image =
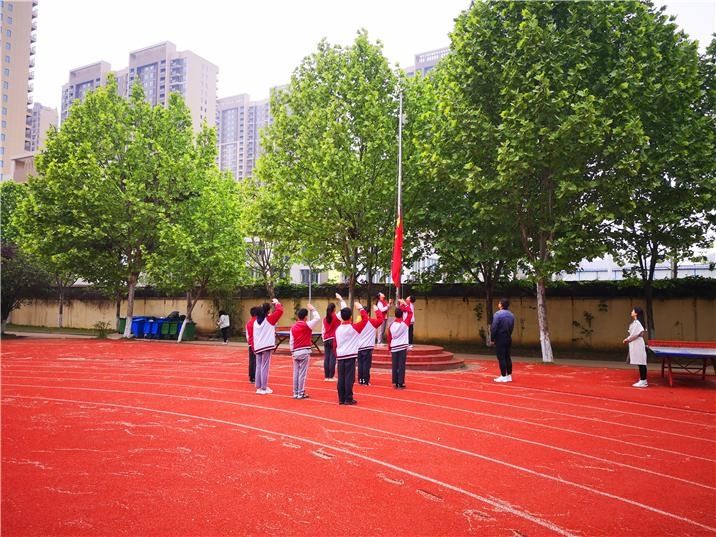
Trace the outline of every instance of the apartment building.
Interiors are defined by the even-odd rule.
[[[35,103],[30,111],[28,124],[30,131],[28,150],[34,153],[43,148],[49,127],[58,125],[58,113],[56,109],[44,106],[40,103]]]
[[[2,36],[0,40],[0,49],[2,53],[2,107],[0,138],[0,180],[11,180],[14,172],[13,159],[28,152],[30,141],[30,130],[28,108],[32,103],[34,71],[34,62],[37,21],[38,0],[22,1],[14,1],[0,0]]]
[[[218,99],[216,119],[218,152],[218,163],[221,170],[230,170],[237,180],[251,176],[254,167],[261,151],[260,131],[271,123],[270,105],[269,100],[251,101],[247,93]]]
[[[442,48],[430,51],[419,53],[415,55],[415,64],[412,66],[407,68],[406,72],[408,76],[413,76],[417,73],[421,73],[423,76],[425,75],[436,66],[439,61],[448,54],[450,50],[449,47]]]
[[[70,71],[69,80],[63,87],[61,118],[65,119],[73,102],[84,99],[86,93],[106,83],[108,74],[113,73],[117,81],[119,94],[126,97],[130,94],[133,84],[142,83],[147,101],[153,105],[166,105],[172,92],[181,93],[191,114],[194,129],[198,131],[204,122],[212,126],[216,116],[216,98],[218,67],[212,63],[191,51],[177,51],[175,44],[167,41],[129,53],[128,67],[113,72],[110,64],[102,61]]]

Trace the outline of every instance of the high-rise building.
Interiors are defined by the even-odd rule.
[[[37,0],[23,1],[14,1],[0,0],[2,36],[0,40],[0,49],[2,53],[2,105],[0,145],[0,180],[10,180],[13,175],[13,159],[26,152],[29,146],[30,128],[28,124],[28,108],[32,103],[32,99],[34,72],[33,73],[37,22]]]
[[[33,107],[31,110],[29,125],[30,131],[29,145],[28,150],[32,152],[38,152],[44,145],[48,129],[52,126],[58,126],[58,114],[56,109],[44,106],[39,103],[34,103]]]
[[[144,89],[146,100],[153,105],[166,105],[172,92],[181,93],[191,114],[194,129],[198,131],[204,121],[211,125],[216,115],[216,95],[218,67],[190,51],[178,51],[172,42],[165,42],[130,52],[128,68],[113,72],[109,63],[102,61],[71,71],[69,82],[63,86],[62,119],[66,118],[71,104],[76,100],[82,100],[88,91],[105,84],[110,72],[116,76],[119,95],[128,96],[134,83],[141,83]]]
[[[251,175],[257,160],[261,153],[260,131],[271,123],[270,105],[268,99],[259,101],[250,101],[249,95],[241,94],[219,99],[217,103],[216,126],[217,126],[218,162],[220,169],[231,171],[236,179],[242,179]]]
[[[439,61],[448,54],[450,50],[449,47],[442,48],[421,53],[415,55],[415,65],[407,68],[406,72],[408,76],[413,76],[418,72],[424,76],[425,75],[436,66]]]

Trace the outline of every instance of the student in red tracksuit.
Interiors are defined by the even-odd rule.
[[[396,389],[405,389],[405,372],[409,342],[408,337],[409,326],[412,319],[412,312],[408,303],[404,300],[400,299],[400,306],[396,308],[394,321],[391,325],[388,334],[388,341],[391,352],[392,364],[392,383]]]
[[[377,345],[382,346],[387,326],[389,305],[392,303],[392,299],[388,301],[383,293],[379,292],[376,296],[375,310],[378,317],[379,315],[383,320],[381,326],[377,328],[376,332],[377,340]]]
[[[248,346],[249,362],[249,382],[253,383],[255,382],[256,362],[256,356],[254,352],[253,331],[253,326],[256,316],[258,307],[250,307],[250,313],[251,317],[246,326],[246,337]]]
[[[372,356],[375,343],[377,329],[383,324],[384,320],[383,315],[376,305],[375,309],[376,313],[376,318],[369,318],[369,321],[361,333],[359,343],[359,348],[357,357],[359,384],[366,385],[370,385],[370,370],[372,363]]]
[[[357,323],[352,323],[352,312],[350,308],[346,307],[345,303],[341,298],[341,308],[340,315],[342,320],[341,324],[336,330],[335,338],[336,342],[336,355],[338,367],[338,389],[339,405],[354,405],[358,402],[353,398],[353,388],[355,377],[355,364],[359,346],[360,335],[369,321],[368,314],[359,302],[355,302],[354,306],[360,310],[361,320]]]
[[[322,325],[322,337],[324,348],[324,381],[335,381],[336,356],[335,351],[335,332],[338,326],[342,323],[335,312],[336,308],[336,304],[332,302],[327,305],[326,316],[323,320]]]
[[[312,346],[312,338],[313,330],[317,327],[321,320],[319,314],[311,304],[307,304],[307,307],[299,309],[297,316],[298,320],[292,327],[290,331],[290,348],[293,360],[293,395],[295,399],[304,399],[309,397],[305,392],[305,386]],[[307,320],[309,310],[311,313],[311,319]]]
[[[256,356],[256,378],[255,382],[257,394],[269,394],[274,392],[268,386],[269,369],[271,357],[275,347],[275,326],[285,310],[276,298],[272,300],[275,310],[270,314],[271,305],[267,303],[257,311],[257,316],[253,326],[254,348]]]
[[[409,349],[413,349],[414,335],[415,311],[415,307],[414,305],[416,300],[414,295],[407,296],[406,303],[410,309],[412,314],[411,316],[411,320],[409,324],[408,338],[409,344]]]

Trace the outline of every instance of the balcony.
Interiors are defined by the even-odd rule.
[[[29,66],[30,68],[34,68],[35,64],[34,56],[30,58]]]
[[[31,29],[33,32],[37,30],[37,21],[33,19],[31,25]]]
[[[34,91],[34,84],[31,82],[29,82],[28,85],[28,93],[33,93]]]
[[[28,80],[33,80],[35,75],[33,70],[30,70],[28,74]]]
[[[31,43],[35,43],[37,40],[36,34],[35,33],[31,33],[30,37],[30,41]],[[30,52],[33,54],[34,54],[34,52]]]

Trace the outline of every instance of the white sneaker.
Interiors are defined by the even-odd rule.
[[[273,393],[273,390],[271,388],[267,387],[264,390],[265,394],[269,394]]]
[[[336,381],[335,377],[331,377],[329,378],[324,378],[324,381],[329,382],[334,382]]]
[[[506,377],[505,375],[503,382],[512,382],[512,377],[511,375],[507,375]]]
[[[413,349],[413,345],[409,345],[408,348],[410,350],[412,350]]]
[[[506,376],[500,376],[498,377],[493,379],[495,383],[496,382],[500,382],[498,383],[506,382]]]
[[[260,394],[262,395],[267,393],[266,391],[260,388],[256,390],[256,394]]]
[[[631,386],[641,388],[648,387],[648,383],[647,380],[640,380],[635,383]]]

